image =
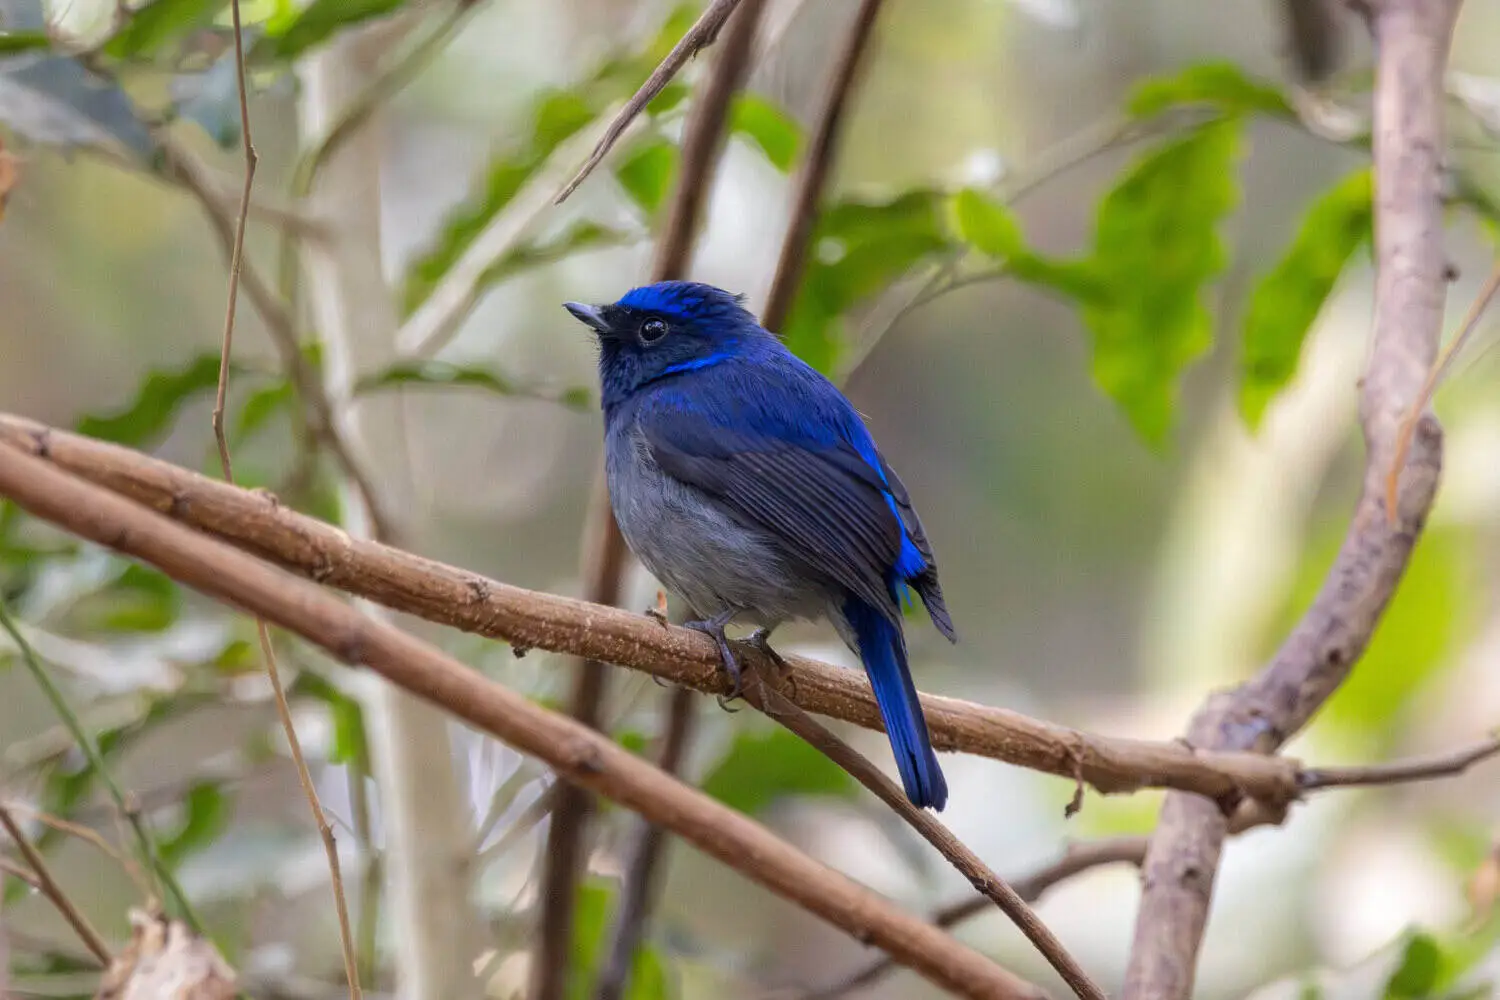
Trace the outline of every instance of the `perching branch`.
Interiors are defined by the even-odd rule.
[[[1405,569],[1437,490],[1442,436],[1435,418],[1426,415],[1419,424],[1394,508],[1388,511],[1384,483],[1396,452],[1402,419],[1418,398],[1438,345],[1446,284],[1442,238],[1443,70],[1459,0],[1372,0],[1368,7],[1378,53],[1374,137],[1376,281],[1373,347],[1361,394],[1361,418],[1367,450],[1363,489],[1340,552],[1311,608],[1261,674],[1232,692],[1212,698],[1192,721],[1187,739],[1194,747],[1270,752],[1301,728],[1345,679],[1366,646]],[[1186,1000],[1192,993],[1196,964],[1228,822],[1221,801],[1182,795],[1169,795],[1145,862],[1144,889],[1124,992],[1125,1000]]]
[[[762,326],[778,334],[789,315],[800,287],[807,247],[817,216],[817,209],[825,187],[849,96],[881,7],[881,0],[861,0],[831,74],[822,105],[795,181],[792,206],[776,270],[762,315]]]
[[[45,860],[24,834],[8,808],[0,804],[0,823],[26,862],[41,893],[49,900],[94,956],[106,967],[112,962],[112,954],[95,928],[66,895],[51,873]]]
[[[723,143],[729,103],[744,77],[764,0],[746,0],[708,79],[695,97],[684,129],[679,179],[652,265],[652,282],[681,278],[687,273],[700,220]],[[562,997],[570,955],[574,890],[582,864],[582,844],[591,810],[587,795],[574,787],[563,787],[550,820],[542,885],[541,945],[533,976],[531,1000],[555,1000]],[[617,604],[628,554],[611,509],[601,470],[588,509],[583,571],[585,597],[599,604]],[[595,658],[578,664],[569,712],[587,726],[599,728],[606,687],[606,666]]]
[[[427,620],[507,642],[519,650],[540,649],[612,663],[710,694],[730,693],[713,641],[693,630],[664,626],[644,615],[515,587],[366,539],[356,539],[336,527],[288,510],[266,492],[244,490],[117,445],[98,441],[11,415],[0,414],[0,444],[24,451],[323,584]],[[936,748],[988,757],[1087,784],[1106,794],[1166,786],[1218,799],[1240,793],[1272,804],[1296,799],[1299,763],[1289,758],[1195,750],[1178,743],[1097,736],[1002,709],[940,696],[923,695],[921,701]],[[863,673],[800,657],[786,656],[797,676],[791,699],[804,710],[876,730],[882,729],[873,695]],[[739,652],[749,666],[770,666],[752,647]]]
[[[1081,1000],[1105,1000],[1105,995],[1014,889],[990,869],[931,812],[913,805],[899,787],[872,763],[765,682],[763,675],[755,674],[746,695],[756,707],[827,756],[877,796],[944,856],[984,897],[1007,915],[1036,947]]]
[[[215,539],[206,538],[175,522],[11,447],[0,447],[0,493],[34,515],[78,535],[154,566],[177,581],[301,635],[344,663],[367,667],[395,685],[552,767],[559,775],[673,830],[709,855],[854,936],[882,948],[938,986],[967,997],[1001,998],[1041,996],[1033,987],[923,921],[804,854],[751,819],[671,777],[587,727],[511,691],[413,637],[364,615],[316,587]]]
[[[630,124],[665,87],[689,60],[703,49],[713,44],[720,30],[741,0],[714,0],[645,82],[611,121],[585,163],[555,197],[554,204],[562,204],[598,165]]]

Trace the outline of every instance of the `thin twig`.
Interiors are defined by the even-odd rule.
[[[369,476],[345,438],[335,418],[333,407],[317,374],[303,352],[293,319],[286,307],[249,261],[241,260],[240,281],[270,335],[283,367],[306,411],[308,429],[328,451],[369,507],[375,524],[388,527],[388,521]],[[211,190],[204,165],[167,132],[159,132],[156,137],[167,169],[194,196],[203,210],[229,261],[233,260],[236,228],[234,219]]]
[[[666,831],[658,825],[644,822],[639,826],[626,863],[616,913],[607,938],[608,943],[594,993],[595,1000],[618,1000],[625,994],[637,949],[642,939],[657,889],[659,864],[665,849]],[[677,688],[672,694],[668,712],[666,739],[657,765],[667,774],[678,775],[693,732],[698,705],[697,694],[686,688]]]
[[[831,72],[818,117],[795,181],[791,210],[775,273],[762,314],[762,326],[779,333],[789,315],[800,288],[807,246],[816,221],[818,208],[826,183],[849,97],[883,0],[862,0]]]
[[[23,803],[8,802],[3,804],[4,808],[30,816],[35,821],[64,834],[83,840],[120,865],[144,898],[153,895],[150,884],[134,860],[114,847],[97,830],[50,814]]]
[[[30,870],[21,865],[0,856],[0,871],[15,878],[29,886],[34,890],[41,891],[42,887],[41,879]]]
[[[112,962],[112,953],[93,926],[65,894],[52,875],[43,857],[28,840],[8,809],[0,804],[0,822],[29,866],[41,892],[45,895],[93,954],[106,967]]]
[[[940,987],[970,998],[1040,997],[1038,990],[978,953],[809,856],[757,823],[626,751],[610,739],[491,680],[431,646],[336,599],[317,586],[76,477],[18,449],[0,445],[0,492],[32,515],[153,566],[183,584],[296,633],[348,665],[366,667],[397,686],[548,765],[563,777],[663,825],[726,865],[852,935],[890,953]]]
[[[740,0],[714,0],[620,111],[613,118],[587,160],[574,176],[555,197],[554,204],[560,204],[569,197],[603,159],[628,126],[661,91],[691,58],[704,48],[712,44]]]
[[[1376,278],[1373,344],[1362,385],[1360,414],[1367,452],[1363,488],[1342,546],[1312,605],[1263,671],[1235,690],[1209,699],[1191,722],[1186,739],[1197,748],[1273,751],[1299,730],[1347,677],[1365,649],[1403,575],[1436,494],[1441,461],[1441,428],[1428,414],[1420,420],[1394,505],[1388,505],[1386,482],[1404,419],[1420,396],[1439,344],[1446,287],[1441,192],[1444,96],[1441,82],[1459,0],[1376,0],[1367,6],[1377,54],[1374,143]],[[1144,886],[1125,983],[1124,1000],[1185,1000],[1192,995],[1197,962],[1228,824],[1223,807],[1237,796],[1217,801],[1174,794],[1167,796],[1145,863]]]
[[[730,100],[744,76],[764,0],[746,0],[747,9],[738,19],[701,93],[697,95],[683,134],[681,166],[667,220],[652,263],[651,281],[671,280],[686,275],[696,239],[699,222],[723,144]],[[550,819],[542,883],[541,945],[533,973],[531,1000],[558,1000],[563,994],[570,955],[576,881],[582,866],[582,845],[591,809],[587,794],[570,786],[562,788]],[[584,551],[585,596],[597,604],[617,604],[628,554],[611,509],[602,471],[597,477],[586,520],[589,532]],[[586,660],[577,667],[569,714],[586,725],[598,729],[602,718],[606,685],[606,665],[599,660]],[[713,12],[712,6],[674,52],[682,48]],[[727,18],[739,0],[716,0]],[[630,119],[617,116],[609,128],[623,130]],[[711,42],[723,20],[719,20],[705,38]],[[595,154],[601,158],[607,145],[602,142]]]
[[[1386,483],[1387,518],[1394,518],[1401,471],[1404,467],[1418,419],[1431,403],[1435,390],[1464,346],[1468,343],[1484,314],[1500,289],[1500,263],[1497,263],[1486,282],[1470,306],[1456,336],[1432,366],[1417,398],[1401,426]]]
[[[244,185],[235,229],[228,281],[227,301],[215,406],[211,417],[223,476],[227,483],[234,483],[231,457],[223,422],[227,392],[246,226],[258,156],[253,143],[248,106],[240,0],[231,0],[244,171]],[[275,706],[288,743],[297,776],[325,850],[338,922],[350,1000],[359,1000],[361,994],[355,952],[335,840],[325,816],[302,751],[283,686],[266,620],[256,617],[256,630],[267,676],[271,684]]]
[[[1299,785],[1306,791],[1337,787],[1360,787],[1389,785],[1416,782],[1462,774],[1473,766],[1500,753],[1500,737],[1493,737],[1458,751],[1378,765],[1307,769],[1299,777]]]
[[[757,673],[746,696],[766,714],[833,760],[885,803],[945,857],[983,895],[1010,918],[1082,1000],[1105,1000],[1105,995],[1045,924],[1040,920],[1014,888],[992,871],[931,812],[913,805],[899,786],[867,759],[768,684]]]
[[[1076,875],[1095,868],[1113,864],[1139,865],[1144,857],[1147,845],[1146,837],[1123,837],[1070,846],[1058,860],[1029,875],[1013,880],[1011,886],[1019,897],[1028,903],[1033,903],[1054,886]],[[802,995],[801,1000],[833,1000],[857,989],[868,986],[896,969],[896,964],[882,955],[826,987]],[[994,902],[981,894],[935,910],[931,919],[935,927],[950,928],[980,914],[994,911]]]
[[[85,756],[93,771],[120,813],[129,822],[143,858],[157,880],[171,896],[183,919],[195,930],[202,934],[202,927],[193,908],[169,867],[161,857],[155,841],[137,807],[120,789],[107,767],[95,740],[83,726],[35,652],[18,627],[4,602],[0,600],[0,625],[15,643],[22,661]]]

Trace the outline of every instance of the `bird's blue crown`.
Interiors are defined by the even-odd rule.
[[[620,308],[655,314],[661,317],[687,323],[755,323],[755,318],[744,308],[745,296],[729,292],[708,284],[688,281],[667,281],[635,288],[626,293],[615,305]]]
[[[612,305],[593,307],[568,304],[569,311],[596,331],[600,352],[600,370],[606,411],[645,386],[659,380],[765,350],[781,348],[778,340],[764,331],[744,305],[744,297],[701,282],[670,281],[634,288]]]

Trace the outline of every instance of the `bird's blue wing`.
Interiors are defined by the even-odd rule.
[[[688,389],[664,385],[641,402],[637,422],[655,461],[670,475],[703,491],[750,523],[781,536],[810,568],[849,590],[894,623],[900,619],[894,584],[927,568],[904,529],[883,470],[859,453],[868,436],[860,425],[855,435],[848,424],[859,419],[830,385],[805,382],[768,387],[763,376],[738,380],[719,369],[701,372]]]

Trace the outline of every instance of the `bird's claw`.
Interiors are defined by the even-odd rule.
[[[654,620],[663,627],[667,627],[669,623],[667,612],[660,607],[654,606],[648,608],[643,611],[644,615]]]
[[[738,711],[729,707],[729,703],[739,699],[742,693],[742,668],[734,654],[725,632],[725,626],[728,622],[728,618],[721,616],[713,619],[685,622],[684,627],[703,633],[713,639],[719,653],[722,667],[731,680],[731,689],[728,695],[720,695],[717,699],[721,708],[727,711]]]
[[[745,638],[745,642],[765,655],[774,665],[780,674],[786,676],[789,686],[789,692],[795,700],[796,684],[796,675],[791,669],[791,665],[771,646],[769,641],[773,628],[764,626],[758,628]]]

